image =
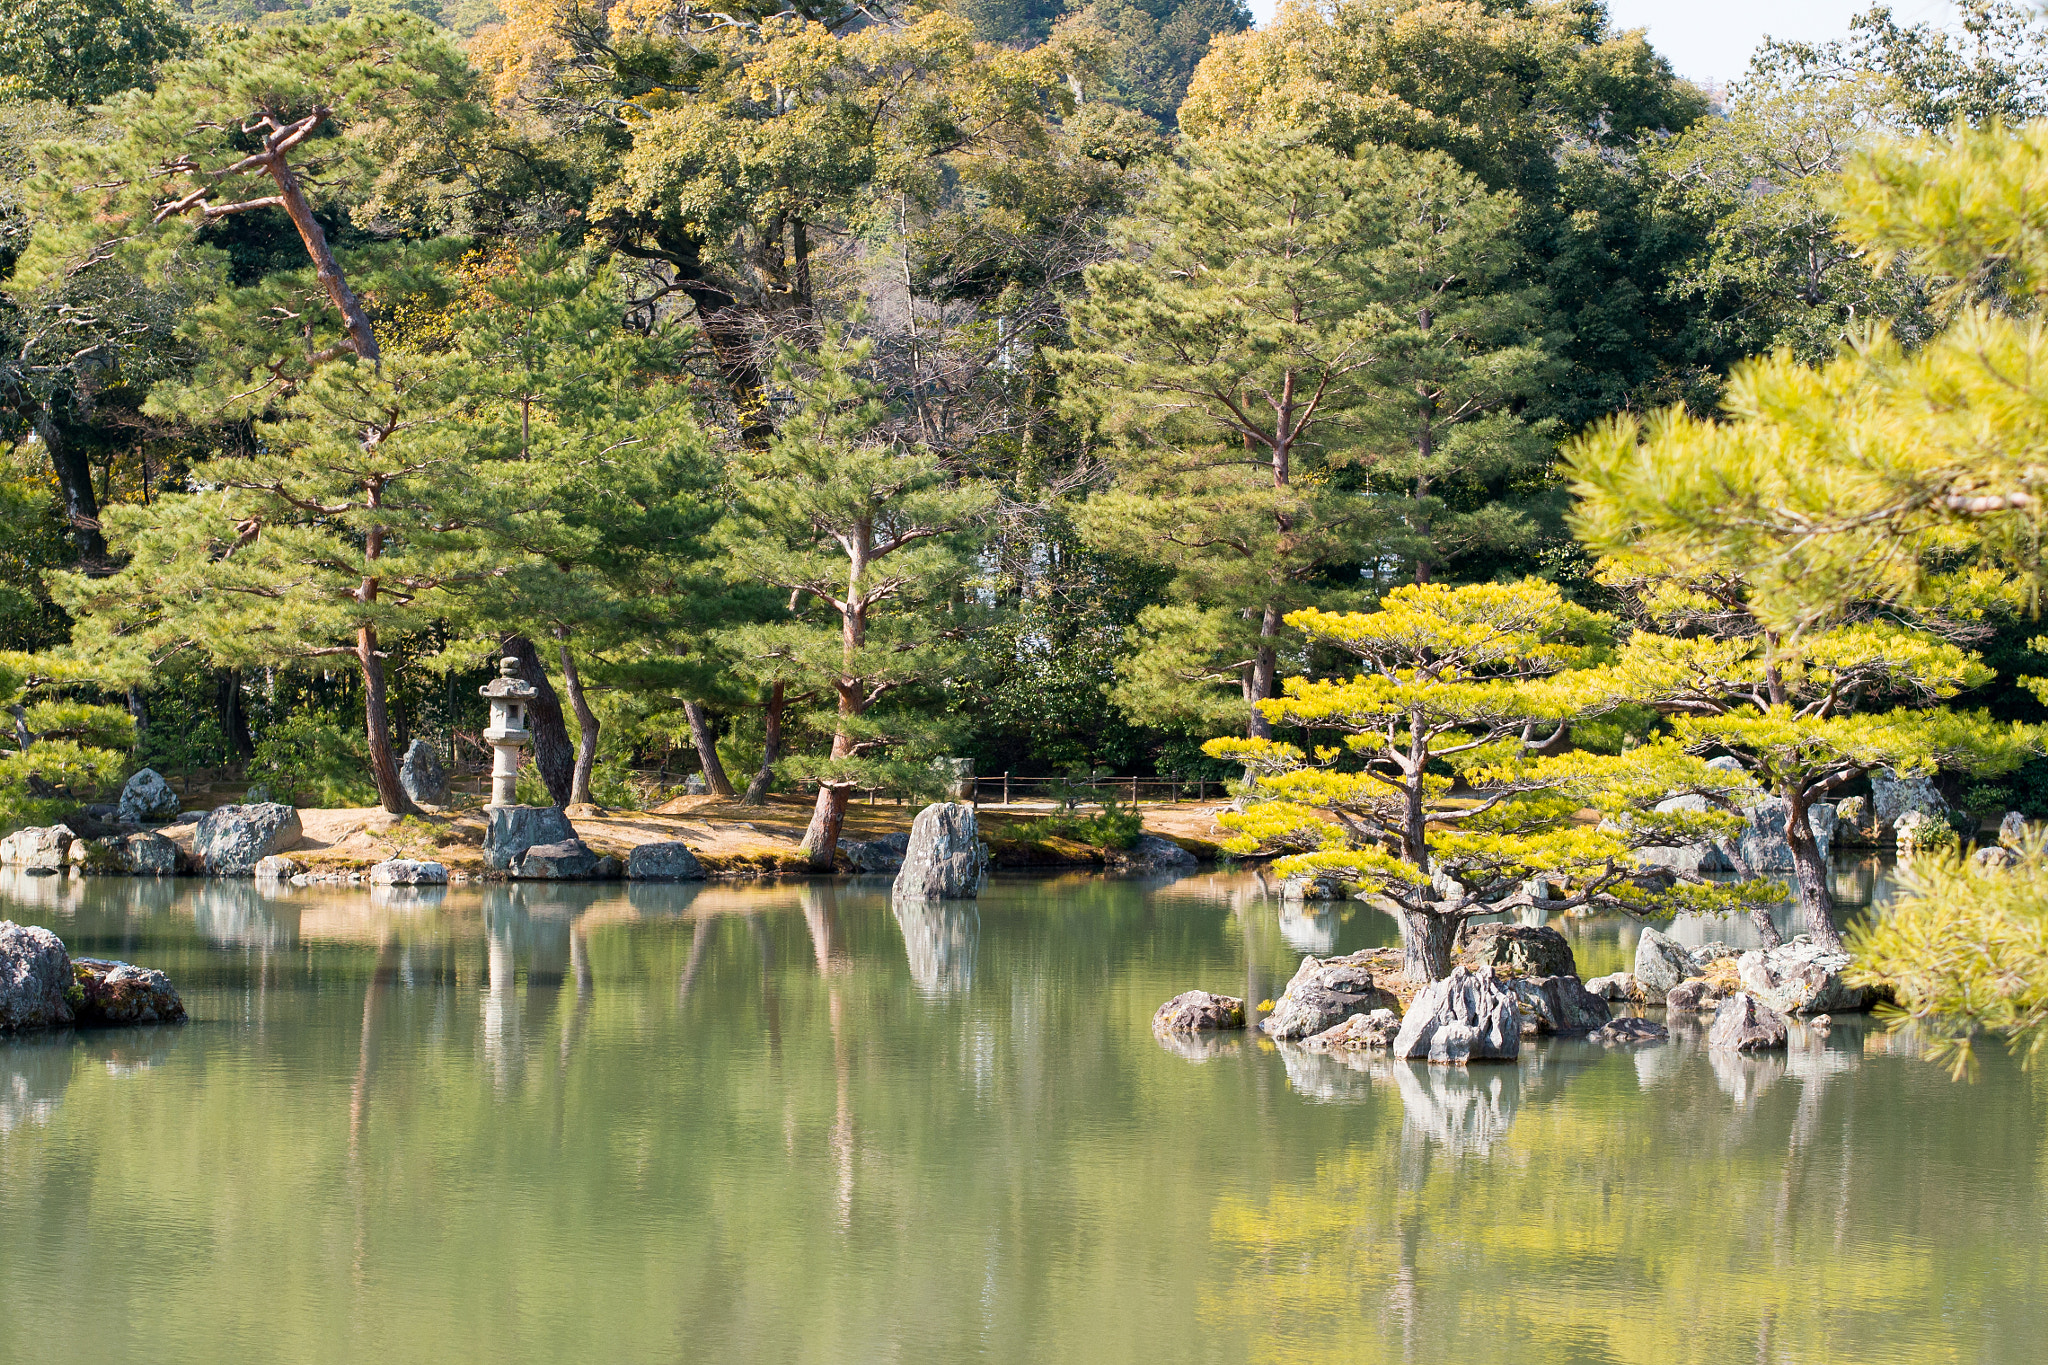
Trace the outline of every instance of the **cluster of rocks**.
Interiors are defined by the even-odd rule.
[[[146,831],[88,839],[77,834],[66,824],[24,829],[0,839],[0,867],[12,867],[34,875],[53,875],[73,870],[92,875],[168,876],[181,872],[186,862],[176,843],[162,835]]]
[[[651,842],[631,849],[625,861],[595,852],[577,836],[565,812],[555,807],[509,806],[487,808],[483,858],[487,867],[518,880],[608,880],[623,877],[636,880],[700,880],[706,875],[694,852],[680,841]]]
[[[62,1027],[95,1027],[183,1021],[187,1013],[175,988],[162,972],[113,960],[71,957],[62,941],[47,929],[0,920],[0,1033]]]
[[[1848,954],[1822,946],[1803,934],[1775,948],[1740,951],[1720,942],[1689,949],[1657,930],[1645,928],[1638,942],[1634,971],[1589,981],[1588,989],[1608,999],[1663,1005],[1671,1011],[1691,1013],[1715,1010],[1734,995],[1746,993],[1780,1014],[1813,1015],[1863,1011],[1876,1002],[1869,991],[1844,979],[1853,959]]]

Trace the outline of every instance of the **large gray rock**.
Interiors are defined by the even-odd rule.
[[[1371,1050],[1384,1051],[1391,1048],[1401,1029],[1401,1019],[1394,1010],[1382,1008],[1363,1014],[1352,1015],[1337,1026],[1304,1040],[1303,1047],[1320,1050],[1357,1051]]]
[[[1375,981],[1375,971],[1386,972],[1385,959],[1371,950],[1325,959],[1305,956],[1269,1017],[1260,1026],[1271,1037],[1296,1041],[1325,1032],[1355,1014],[1368,1013],[1376,1009],[1399,1009],[1398,997]]]
[[[943,790],[950,800],[970,803],[975,796],[976,784],[973,759],[969,758],[956,758],[942,757],[931,760],[931,767],[938,776]]]
[[[598,875],[602,859],[579,839],[572,837],[557,843],[534,845],[526,849],[513,874],[519,880],[586,880]]]
[[[404,859],[390,859],[374,865],[370,870],[369,881],[374,885],[408,886],[429,885],[446,885],[449,879],[447,868],[439,861]]]
[[[1787,1047],[1788,1030],[1785,1018],[1747,992],[1738,992],[1720,1005],[1709,1033],[1709,1045],[1716,1050],[1744,1052],[1781,1050]]]
[[[1198,990],[1191,990],[1173,998],[1160,1007],[1153,1018],[1153,1030],[1158,1033],[1243,1029],[1246,1024],[1245,1002],[1241,999]]]
[[[1651,1003],[1662,1003],[1670,991],[1682,981],[1695,974],[1687,949],[1672,938],[1652,928],[1645,927],[1639,939],[1633,970],[1633,976],[1645,999]]]
[[[1888,831],[1877,820],[1874,805],[1870,798],[1855,795],[1835,803],[1837,821],[1835,832],[1835,842],[1842,847],[1876,847]]]
[[[401,763],[399,776],[401,786],[411,800],[418,804],[439,806],[444,803],[447,793],[447,776],[436,747],[424,739],[414,739],[406,750]]]
[[[89,875],[169,876],[177,873],[180,856],[178,847],[174,841],[158,833],[145,831],[101,839],[73,843],[71,860]]]
[[[1473,1060],[1516,1060],[1521,1042],[1520,1020],[1513,994],[1497,980],[1491,967],[1472,970],[1460,965],[1446,978],[1426,986],[1411,1002],[1391,1051],[1397,1059],[1461,1065]]]
[[[1738,960],[1738,972],[1744,989],[1778,1014],[1808,1014],[1856,1012],[1869,1009],[1874,1002],[1869,990],[1847,984],[1841,976],[1854,962],[1848,954],[1823,947],[1802,934],[1774,949],[1746,951]]]
[[[123,788],[118,805],[118,818],[122,823],[142,824],[166,821],[178,814],[181,800],[167,781],[153,769],[144,768],[129,778]]]
[[[1899,860],[1903,864],[1922,854],[1955,847],[1958,841],[1955,832],[1945,819],[1918,809],[1909,809],[1901,814],[1892,825]]]
[[[1739,836],[1738,849],[1752,874],[1790,872],[1795,868],[1787,839],[1787,805],[1782,797],[1769,797],[1749,808],[1747,825]],[[1809,807],[1809,823],[1822,860],[1830,859],[1837,820],[1836,807],[1831,803],[1816,803]]]
[[[306,867],[297,860],[283,855],[270,855],[260,860],[251,873],[258,882],[286,882],[306,871]]]
[[[1348,883],[1333,874],[1297,873],[1283,878],[1280,884],[1280,894],[1283,902],[1299,902],[1317,900],[1343,900],[1349,895]]]
[[[1673,1013],[1693,1013],[1716,1009],[1725,997],[1721,991],[1705,979],[1695,978],[1682,982],[1670,990],[1665,999],[1666,1010]]]
[[[484,855],[486,866],[492,870],[509,871],[533,846],[559,843],[576,837],[568,818],[558,807],[514,806],[486,808]]]
[[[939,900],[977,896],[985,865],[985,852],[979,836],[975,809],[962,802],[935,803],[920,811],[914,821],[902,867],[893,886],[894,897],[917,900]]]
[[[1469,967],[1494,966],[1533,976],[1577,976],[1577,966],[1569,943],[1559,931],[1550,927],[1496,922],[1467,925],[1462,933],[1459,959]]]
[[[1195,855],[1170,840],[1148,833],[1141,833],[1130,849],[1125,852],[1123,860],[1125,865],[1134,870],[1165,871],[1193,871],[1199,865]]]
[[[295,846],[302,837],[302,826],[295,808],[281,803],[264,803],[254,805],[224,806],[209,812],[199,820],[194,833],[193,861],[201,873],[218,876],[250,876],[261,859]]]
[[[1520,1015],[1522,1033],[1532,1036],[1576,1036],[1589,1033],[1607,1024],[1613,1016],[1606,1001],[1588,991],[1575,974],[1532,976],[1515,974],[1500,976],[1501,983],[1514,995]]]
[[[72,960],[74,979],[82,998],[76,1008],[76,1023],[81,1027],[118,1026],[185,1021],[187,1014],[177,990],[162,971],[110,960],[79,958]]]
[[[70,864],[70,850],[77,837],[67,825],[28,828],[17,831],[0,840],[0,866],[12,866],[31,874],[45,875],[65,872]]]
[[[70,958],[62,941],[53,932],[38,926],[26,926],[0,919],[0,1032],[67,1026],[75,1021],[74,1009],[67,999],[73,976]]]
[[[1871,773],[1869,779],[1876,822],[1883,829],[1894,829],[1900,816],[1910,811],[1919,811],[1938,821],[1945,819],[1949,807],[1930,777],[1898,778],[1891,768],[1878,768]]]
[[[910,841],[909,832],[898,832],[885,835],[873,840],[862,841],[842,839],[838,846],[840,852],[846,856],[854,871],[861,873],[897,872],[902,866]]]
[[[2007,849],[2020,849],[2024,846],[2029,836],[2028,822],[2023,814],[2017,811],[2008,811],[2002,819],[1999,828],[1998,843]]]
[[[1584,985],[1588,992],[1606,1001],[1642,1003],[1644,999],[1642,990],[1632,973],[1622,972],[1587,980]]]
[[[626,876],[632,880],[655,881],[684,881],[705,879],[705,871],[693,851],[680,841],[666,841],[637,845],[630,850],[626,866]]]

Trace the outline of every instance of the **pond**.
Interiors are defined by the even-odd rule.
[[[2047,1087],[1996,1053],[1963,1085],[1862,1019],[1761,1060],[1708,1053],[1696,1029],[1635,1053],[1558,1040],[1469,1073],[1362,1056],[1354,1064],[1245,1036],[1176,1052],[1148,1031],[1158,1003],[1188,987],[1275,997],[1302,955],[1392,942],[1392,923],[1365,905],[1286,913],[1252,874],[1203,873],[1174,881],[996,880],[978,905],[896,916],[884,882],[563,888],[461,887],[433,899],[212,882],[0,880],[0,915],[51,926],[76,952],[121,957],[169,970],[196,1018],[189,1026],[0,1042],[0,1359],[234,1361],[1674,1361],[2039,1360],[2048,1334]],[[1635,930],[1613,922],[1564,922],[1587,976],[1627,967]],[[1740,939],[1748,926],[1692,924],[1680,937]],[[1869,899],[1870,869],[1850,866],[1843,889]]]

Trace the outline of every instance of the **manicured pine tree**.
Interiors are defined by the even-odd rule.
[[[1774,887],[1711,885],[1696,874],[1639,867],[1637,853],[1726,835],[1738,821],[1717,811],[1657,811],[1656,805],[1681,792],[1725,801],[1750,788],[1744,777],[1713,769],[1672,742],[1653,743],[1613,756],[1576,751],[1545,754],[1567,725],[1615,703],[1586,680],[1603,652],[1611,623],[1570,603],[1550,584],[1528,581],[1453,588],[1435,584],[1397,588],[1371,613],[1294,612],[1286,623],[1361,660],[1363,671],[1349,679],[1287,680],[1284,696],[1260,704],[1270,723],[1342,736],[1341,744],[1305,748],[1265,738],[1211,740],[1208,753],[1245,764],[1251,780],[1244,811],[1218,817],[1235,835],[1226,848],[1295,850],[1274,864],[1280,875],[1330,875],[1368,889],[1394,907],[1403,925],[1404,974],[1418,983],[1449,975],[1457,932],[1468,918],[1532,906],[1554,912],[1592,905],[1655,918],[1683,909],[1716,911],[1778,897]],[[1588,806],[1604,816],[1597,826],[1580,822]]]
[[[807,728],[833,737],[826,757],[794,756],[783,765],[792,775],[814,778],[819,783],[815,810],[800,847],[814,869],[831,868],[846,805],[856,786],[926,786],[930,774],[915,761],[929,756],[941,732],[929,709],[885,704],[913,685],[936,685],[957,669],[970,616],[962,591],[974,569],[972,531],[993,506],[993,490],[960,476],[942,457],[892,431],[889,406],[860,370],[871,348],[830,331],[814,356],[784,350],[775,381],[793,400],[766,450],[737,457],[728,541],[734,578],[777,587],[791,594],[788,620],[753,631],[750,648],[777,656],[831,704],[805,721]]]

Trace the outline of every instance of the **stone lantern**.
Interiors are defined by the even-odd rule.
[[[516,785],[522,749],[532,737],[526,726],[526,706],[537,693],[535,686],[519,678],[520,660],[508,655],[501,659],[499,677],[478,690],[489,702],[490,718],[483,737],[493,750],[491,807],[510,807],[516,804]]]

